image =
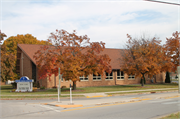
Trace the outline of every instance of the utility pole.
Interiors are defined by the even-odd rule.
[[[165,2],[161,1],[151,0],[144,0],[147,1],[154,2],[167,4],[175,5],[179,5],[180,7],[180,4],[176,3]]]

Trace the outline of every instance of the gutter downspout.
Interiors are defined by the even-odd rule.
[[[21,56],[22,64],[22,77],[23,75],[23,61],[24,57],[23,56],[23,52],[22,54],[22,58]]]

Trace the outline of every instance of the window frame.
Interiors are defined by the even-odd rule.
[[[80,81],[85,81],[89,81],[89,77],[87,76],[86,78],[84,75],[79,77]],[[81,80],[81,79],[82,79],[83,80]],[[87,79],[88,80],[86,80],[86,79]]]
[[[106,77],[105,80],[113,80],[113,70],[110,74],[106,72],[105,73]],[[107,74],[108,74],[108,75],[107,76]],[[112,75],[111,76],[111,74],[112,74]]]
[[[101,75],[97,75],[93,74],[93,81],[101,81]]]
[[[131,75],[133,74],[129,75],[128,76],[128,80],[135,80],[135,75]]]
[[[123,71],[119,70],[117,70],[117,75],[116,73],[117,80],[125,80],[125,76]],[[118,77],[118,73],[119,71],[119,75]]]

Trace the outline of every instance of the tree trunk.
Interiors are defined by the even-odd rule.
[[[73,81],[73,89],[71,90],[76,90],[76,81]]]
[[[154,75],[154,80],[155,78],[154,82],[156,83],[156,75]]]
[[[144,74],[143,74],[141,86],[144,86],[144,82],[145,78],[144,80]]]

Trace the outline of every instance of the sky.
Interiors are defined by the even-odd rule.
[[[176,31],[180,31],[180,6],[167,4],[158,3],[141,0],[0,0],[0,27],[1,31],[7,35],[7,38],[13,36],[17,36],[17,34],[31,34],[39,40],[47,40],[51,32],[55,32],[56,29],[60,30],[63,29],[71,33],[76,29],[77,35],[87,35],[90,39],[91,42],[98,42],[102,41],[106,44],[106,48],[124,48],[127,41],[127,34],[131,35],[133,39],[134,38],[138,38],[144,35],[148,38],[157,37],[162,40],[162,44],[165,44],[167,38],[172,37],[172,33]],[[165,2],[178,3],[180,4],[180,0],[160,0]]]

